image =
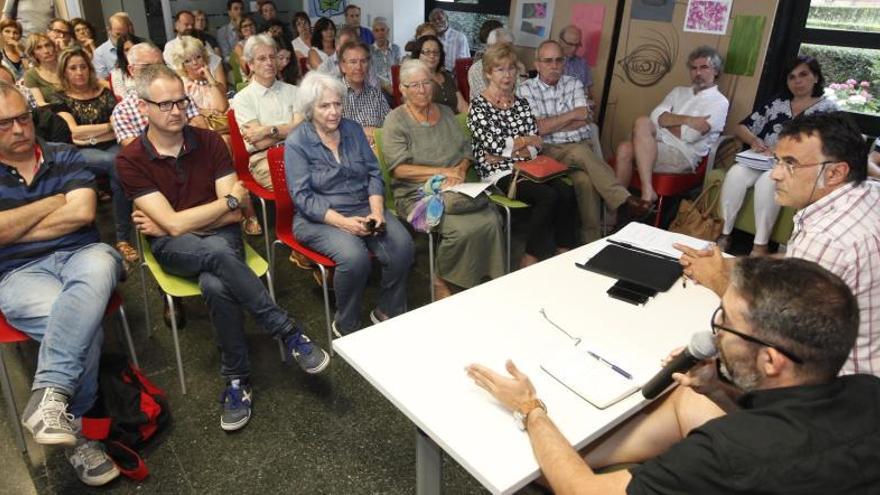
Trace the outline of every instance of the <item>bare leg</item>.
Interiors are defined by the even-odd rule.
[[[246,234],[251,235],[262,235],[262,230],[259,219],[257,218],[254,206],[249,193],[244,200],[244,209],[243,207],[244,221],[243,223]]]
[[[524,268],[530,266],[539,262],[540,260],[536,257],[527,253],[524,253],[520,261],[520,268]]]
[[[581,452],[590,467],[595,468],[605,467],[613,464],[641,462],[657,456],[682,439],[693,429],[716,417],[723,415],[723,411],[706,397],[695,392],[689,388],[678,387],[664,397],[656,401],[644,410],[589,446]]]
[[[647,116],[643,116],[636,119],[633,130],[633,144],[636,167],[642,184],[642,199],[653,202],[657,199],[657,195],[653,189],[651,180],[653,168],[657,158],[656,129],[654,123]]]
[[[615,174],[619,183],[628,188],[632,178],[634,153],[633,155],[633,145],[629,140],[619,143],[615,157],[616,161]]]

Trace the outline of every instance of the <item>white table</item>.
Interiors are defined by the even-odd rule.
[[[553,420],[573,446],[580,449],[647,404],[639,392],[602,411],[575,395],[540,369],[540,361],[573,342],[539,315],[542,306],[553,320],[592,348],[609,350],[611,358],[644,382],[659,369],[659,362],[671,349],[688,343],[693,332],[707,330],[712,310],[719,304],[717,296],[708,289],[690,284],[685,289],[679,284],[640,307],[610,298],[605,293],[615,280],[574,267],[575,262],[584,262],[606,244],[601,240],[334,341],[334,349],[417,426],[417,484],[419,493],[440,493],[440,447],[493,493],[513,493],[540,474],[526,434],[515,426],[511,414],[468,379],[463,368],[476,361],[503,372],[505,359],[511,358],[530,377]]]

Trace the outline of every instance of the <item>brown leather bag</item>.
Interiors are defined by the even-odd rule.
[[[531,160],[518,162],[513,164],[514,172],[514,176],[508,190],[507,197],[514,200],[516,196],[516,183],[524,179],[537,183],[543,183],[558,177],[564,176],[569,171],[567,167],[553,158],[544,155],[540,155]]]
[[[709,241],[715,241],[721,233],[724,221],[716,216],[716,209],[720,196],[720,182],[714,182],[707,187],[702,192],[695,201],[685,200],[681,201],[677,215],[669,227],[670,231],[687,235]]]

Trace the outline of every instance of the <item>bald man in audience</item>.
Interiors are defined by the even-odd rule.
[[[120,36],[124,34],[134,34],[134,26],[129,16],[124,12],[117,12],[109,17],[107,24],[107,31],[108,39],[96,48],[93,55],[93,62],[95,69],[96,76],[100,79],[106,79],[117,63],[117,53],[116,44]]]

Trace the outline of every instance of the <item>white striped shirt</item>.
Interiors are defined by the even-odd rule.
[[[794,218],[795,227],[785,256],[813,261],[839,276],[852,290],[858,301],[860,312],[860,329],[853,352],[841,370],[841,374],[860,373],[880,375],[880,187],[865,182],[860,185],[847,184],[799,211]]]

